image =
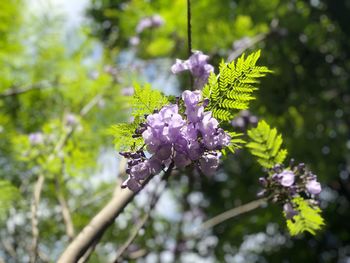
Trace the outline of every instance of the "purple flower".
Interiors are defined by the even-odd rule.
[[[264,187],[266,187],[268,184],[268,180],[267,182],[266,178],[262,177],[259,178],[259,183]]]
[[[172,121],[171,120],[171,119],[174,114],[178,114],[178,106],[175,104],[172,104],[165,106],[161,109],[159,113],[164,120]]]
[[[188,61],[185,61],[178,59],[177,58],[175,63],[171,68],[172,73],[175,74],[179,73],[186,70],[189,70],[189,65]]]
[[[122,183],[121,187],[124,188],[128,187],[128,188],[134,192],[138,192],[141,188],[142,186],[136,179],[129,176],[129,178],[125,181]]]
[[[182,94],[182,98],[185,104],[186,108],[191,107],[193,108],[197,106],[197,105],[200,101],[202,96],[201,97],[201,92],[199,90],[193,91],[185,90]]]
[[[130,38],[129,41],[130,45],[134,46],[138,46],[140,42],[140,38],[138,36],[134,36]]]
[[[250,111],[246,110],[242,110],[237,117],[234,118],[231,122],[232,126],[236,128],[238,128],[243,131],[245,131],[247,130],[249,125],[256,126],[257,122],[258,124],[258,120],[257,116],[251,114]]]
[[[288,170],[284,170],[282,173],[278,174],[278,177],[281,184],[282,185],[286,187],[289,187],[293,185],[295,180],[295,175],[292,171]]]
[[[155,154],[156,158],[160,160],[165,160],[169,159],[172,153],[172,145],[170,144],[163,144],[159,146]]]
[[[149,115],[147,118],[147,123],[148,127],[149,127],[153,130],[160,130],[164,128],[165,127],[165,123],[163,117],[158,113],[154,113],[156,114]]]
[[[147,151],[151,154],[151,158],[146,158],[146,154],[141,151],[134,153],[127,152],[121,153],[125,158],[132,159],[128,161],[128,172],[131,176],[124,185],[129,188],[138,189],[141,180],[145,179],[151,174],[156,174],[173,161],[177,168],[183,168],[195,162],[205,175],[212,175],[216,170],[219,164],[220,155],[217,151],[228,145],[231,140],[230,136],[221,129],[217,120],[212,116],[211,112],[204,112],[204,107],[201,103],[201,91],[185,91],[182,95],[186,109],[185,110],[186,117],[181,115],[177,104],[170,104],[165,106],[155,113],[148,115],[146,119],[146,123],[141,124],[135,131],[138,135],[142,134]]]
[[[146,162],[141,162],[138,164],[133,166],[130,171],[130,175],[134,177],[137,180],[143,180],[147,178],[151,173],[149,166]]]
[[[204,174],[208,176],[213,175],[217,169],[219,164],[219,162],[220,154],[214,154],[208,153],[210,154],[205,154],[204,156],[200,158],[199,162],[200,164],[200,168],[203,173]]]
[[[171,71],[175,74],[179,73],[186,70],[189,70],[194,77],[195,79],[195,86],[200,89],[204,86],[207,81],[210,74],[210,73],[214,71],[214,67],[206,62],[209,58],[210,57],[204,54],[200,51],[195,51],[189,58],[188,60],[182,60],[176,59],[176,63],[171,67]]]
[[[190,70],[195,77],[201,78],[205,78],[207,79],[210,73],[214,71],[214,67],[211,65],[207,63],[207,61],[209,58],[209,56],[205,55],[200,51],[196,51],[190,56],[189,61]]]
[[[197,160],[204,154],[205,150],[197,141],[194,141],[190,143],[187,151],[188,157],[192,160]]]
[[[162,169],[162,162],[158,159],[153,157],[148,160],[147,159],[147,163],[151,173],[154,174],[158,174]]]
[[[138,34],[142,32],[146,29],[154,27],[152,28],[154,28],[162,26],[164,23],[164,22],[163,18],[159,15],[154,15],[150,17],[145,17],[140,20],[136,28],[136,31]]]
[[[132,96],[134,93],[134,88],[132,87],[126,87],[122,88],[121,92],[123,96]]]
[[[67,114],[65,118],[66,122],[67,125],[69,126],[73,126],[77,124],[78,122],[78,121],[77,117],[73,114],[69,113],[70,114]]]
[[[28,135],[30,144],[35,145],[43,144],[44,142],[44,135],[40,132],[35,132]]]
[[[202,106],[198,106],[194,108],[186,108],[185,113],[187,117],[190,122],[195,123],[199,122],[203,119],[204,113],[204,107]]]
[[[143,32],[146,28],[150,28],[152,25],[152,21],[150,17],[144,17],[146,18],[142,18],[139,22],[136,28],[136,32],[139,33]]]
[[[38,145],[43,143],[44,141],[44,137],[42,133],[40,132],[37,132],[29,134],[29,142],[33,145]]]
[[[273,173],[272,176],[265,177],[260,177],[259,180],[264,189],[260,193],[267,196],[273,202],[282,203],[285,217],[293,220],[293,217],[299,213],[299,205],[295,199],[296,198],[301,198],[308,202],[312,206],[318,206],[317,196],[321,191],[321,186],[319,182],[317,182],[317,176],[307,169],[303,163],[295,165],[294,159],[291,159],[287,168],[282,164],[276,164],[269,170],[269,174]]]
[[[198,90],[192,92],[192,91],[187,90],[182,93],[182,98],[185,104],[186,109],[185,113],[189,121],[189,122],[196,123],[202,120],[202,119],[204,115],[204,106],[199,105],[199,103],[201,99],[201,92]]]
[[[321,184],[315,180],[311,180],[306,183],[306,188],[309,193],[312,194],[316,195],[320,193],[322,189],[321,188]]]
[[[157,15],[153,15],[151,18],[152,22],[152,27],[159,27],[163,25],[164,24],[164,20],[160,15],[156,14]]]
[[[285,213],[285,215],[287,219],[291,219],[296,215],[299,213],[297,211],[293,209],[292,205],[289,203],[285,203],[283,207],[283,209]]]
[[[191,165],[191,159],[188,158],[187,155],[179,152],[176,152],[174,159],[174,164],[175,162],[176,167],[181,168],[183,168],[189,165],[190,163]]]
[[[198,131],[195,126],[196,125],[189,123],[191,124],[189,124],[185,126],[181,129],[181,133],[184,140],[185,139],[186,142],[189,142],[197,140],[198,136]]]
[[[202,120],[198,125],[198,128],[200,132],[201,132],[203,136],[207,135],[209,136],[214,134],[218,127],[218,121],[214,118],[212,117],[212,113],[210,112],[205,112]]]

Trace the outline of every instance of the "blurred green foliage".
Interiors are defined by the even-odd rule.
[[[10,0],[0,2],[0,168],[0,218],[1,222],[0,239],[6,242],[1,244],[0,255],[6,262],[27,262],[32,238],[31,222],[33,217],[31,210],[34,187],[41,174],[45,179],[38,209],[40,244],[44,244],[41,253],[50,255],[52,261],[69,241],[60,239],[66,234],[59,194],[65,199],[72,211],[79,209],[73,216],[73,224],[76,229],[82,228],[112,193],[113,186],[101,182],[95,186],[93,182],[81,183],[102,170],[97,160],[113,141],[107,135],[106,130],[111,124],[125,119],[126,115],[121,110],[126,107],[128,101],[121,97],[121,88],[116,76],[105,70],[105,66],[112,63],[108,56],[108,51],[102,52],[100,56],[94,56],[97,41],[88,37],[88,28],[78,28],[70,39],[74,44],[68,45],[63,17],[57,12],[48,13],[46,9],[43,14],[35,13],[25,1]],[[87,189],[92,200],[88,212],[83,209],[87,197],[83,194]],[[104,198],[99,197],[104,194]]]

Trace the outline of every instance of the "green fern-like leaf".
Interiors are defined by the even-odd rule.
[[[290,233],[293,236],[300,234],[304,232],[308,232],[313,235],[325,225],[324,220],[321,215],[321,211],[320,208],[311,206],[308,201],[300,197],[295,197],[292,201],[298,214],[291,219],[287,220],[287,226]]]
[[[128,150],[133,150],[143,145],[143,141],[141,137],[133,138],[133,134],[135,133],[135,129],[138,127],[138,123],[133,122],[135,123],[121,123],[114,125],[109,128],[108,133],[114,137],[114,144],[116,149],[121,151]]]
[[[121,123],[114,125],[108,130],[108,134],[114,136],[114,142],[116,149],[123,151],[124,150],[134,150],[142,146],[143,142],[142,137],[133,138],[133,135],[141,122],[143,122],[146,114],[152,114],[155,109],[159,109],[165,105],[169,103],[168,98],[161,93],[160,91],[151,89],[150,84],[142,87],[137,84],[134,84],[135,91],[131,101],[132,105],[132,115],[134,119],[133,123]]]
[[[209,99],[209,103],[206,109],[212,111],[215,118],[226,121],[232,119],[239,110],[247,109],[251,100],[255,99],[252,93],[258,88],[254,85],[258,84],[258,79],[264,76],[271,71],[266,67],[260,66],[256,66],[256,62],[260,56],[260,51],[256,51],[247,57],[243,54],[236,62],[227,63],[221,62],[219,66],[219,74],[217,75],[211,73],[208,79],[208,82],[203,89],[203,97]]]
[[[20,194],[19,190],[8,181],[4,180],[0,180],[0,221],[2,221],[5,217],[8,210],[14,202],[20,198]]]
[[[275,128],[271,129],[269,125],[264,121],[260,121],[257,127],[252,129],[248,131],[248,136],[250,137],[251,141],[246,144],[246,146],[254,156],[256,156],[258,161],[260,165],[266,168],[272,168],[276,164],[281,164],[285,159],[287,155],[287,150],[281,148],[283,142],[282,135],[278,134]]]
[[[232,119],[232,115],[230,111],[226,109],[220,108],[218,109],[216,109],[212,110],[212,113],[214,117],[215,115],[217,119],[222,119],[220,120],[228,121]]]
[[[148,84],[143,87],[140,86],[136,84],[134,85],[135,91],[132,100],[132,114],[135,118],[136,121],[139,120],[143,119],[145,114],[152,114],[155,109],[159,109],[165,105],[169,103],[167,97],[163,95],[160,91],[152,89],[150,85]]]
[[[237,149],[240,149],[244,143],[246,143],[242,138],[243,134],[242,133],[230,132],[227,131],[227,132],[231,138],[230,145],[223,149],[222,152],[224,156],[227,155],[228,151],[235,153]]]

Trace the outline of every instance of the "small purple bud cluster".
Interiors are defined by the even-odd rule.
[[[74,126],[78,124],[79,122],[79,121],[76,115],[72,114],[73,113],[70,113],[66,114],[65,118],[65,122],[67,126]]]
[[[155,15],[148,17],[143,17],[139,22],[136,27],[136,35],[132,37],[131,37],[129,41],[132,46],[136,46],[140,43],[140,39],[139,35],[144,31],[147,29],[152,28],[156,28],[160,27],[164,24],[164,20],[160,15],[156,14]]]
[[[254,127],[256,127],[256,126],[258,122],[259,121],[257,116],[253,115],[250,111],[246,110],[242,110],[237,117],[236,117],[231,121],[231,125],[235,128],[236,128],[244,132],[248,129],[250,125]]]
[[[143,32],[145,29],[152,28],[156,28],[161,26],[164,24],[164,20],[160,15],[156,14],[154,15],[149,17],[145,17],[140,20],[136,28],[136,32],[139,34]]]
[[[317,180],[317,176],[305,168],[305,164],[301,163],[297,165],[294,165],[294,161],[292,160],[288,169],[286,169],[281,165],[277,165],[270,170],[274,174],[266,178],[260,176],[259,181],[264,188],[260,193],[259,191],[258,196],[266,196],[272,199],[272,201],[284,204],[283,208],[286,215],[287,219],[292,219],[297,213],[294,209],[291,200],[297,196],[307,196],[311,205],[317,205],[318,203],[316,199],[321,190],[321,185]]]
[[[188,70],[190,71],[194,78],[195,84],[195,88],[200,89],[205,85],[211,72],[213,72],[215,68],[211,65],[207,63],[209,56],[208,56],[204,54],[200,51],[195,51],[189,58],[189,59],[184,61],[179,59],[176,59],[176,63],[171,67],[171,71],[175,74],[179,73],[183,71]]]
[[[151,174],[158,174],[164,167],[160,161],[154,158],[147,159],[144,152],[141,150],[136,152],[121,152],[120,154],[124,157],[128,159],[128,167],[126,170],[126,172],[129,176],[127,180],[123,182],[122,187],[123,188],[127,187],[133,191],[136,192],[140,190],[142,186],[141,181],[146,179]]]
[[[135,92],[133,87],[131,86],[127,87],[122,88],[121,93],[123,96],[132,96],[134,93]]]
[[[164,106],[161,110],[146,117],[146,123],[142,124],[135,132],[135,136],[142,136],[144,140],[147,151],[152,156],[148,159],[142,149],[135,153],[122,153],[120,154],[129,159],[127,172],[130,177],[123,183],[123,187],[127,187],[134,191],[138,191],[141,187],[141,181],[145,179],[152,174],[158,174],[164,167],[168,167],[173,162],[177,168],[183,168],[193,163],[206,175],[212,175],[216,170],[219,164],[219,159],[221,155],[218,151],[229,145],[231,139],[229,135],[225,133],[223,129],[219,128],[219,124],[209,111],[205,113],[204,108],[207,102],[202,100],[200,91],[196,91],[192,92],[187,90],[183,92],[182,97],[185,108],[184,115],[179,112],[179,104],[171,104]]]
[[[30,144],[33,145],[39,145],[44,143],[44,137],[43,133],[39,132],[33,132],[35,133],[30,133],[28,136]]]

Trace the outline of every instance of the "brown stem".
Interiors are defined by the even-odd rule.
[[[17,254],[16,255],[16,251],[15,249],[12,245],[11,243],[6,240],[1,240],[2,245],[5,251],[14,259],[15,259]]]
[[[51,87],[53,87],[55,83],[51,83],[51,84],[47,82],[38,82],[40,83],[33,84],[26,87],[13,87],[6,90],[2,93],[0,93],[0,98],[10,97],[11,96],[15,96],[29,92],[35,90],[43,89]]]
[[[62,192],[60,183],[58,178],[56,178],[55,181],[56,192],[56,196],[58,200],[60,206],[63,219],[66,229],[66,234],[68,237],[70,241],[74,238],[75,232],[73,223],[71,215],[68,204],[65,197],[63,192]]]
[[[192,34],[191,17],[191,0],[187,0],[187,25],[188,43],[188,55],[191,56],[192,52]]]
[[[191,0],[187,0],[187,32],[188,56],[190,57],[192,54],[192,33],[191,16]],[[194,84],[194,80],[192,74],[190,74],[190,82],[191,90],[193,90]]]

